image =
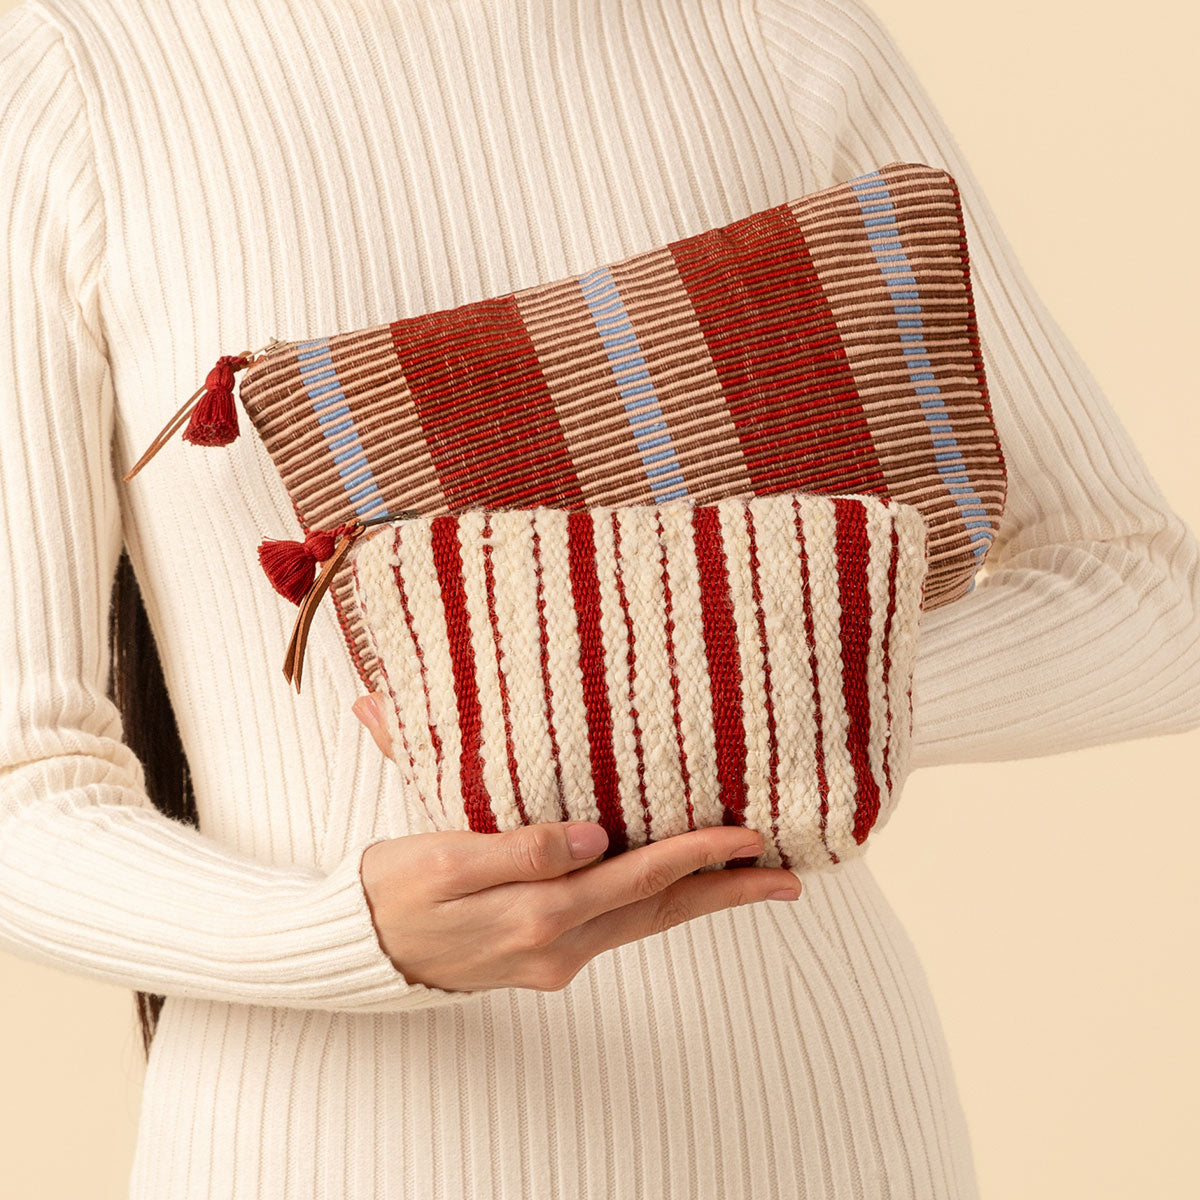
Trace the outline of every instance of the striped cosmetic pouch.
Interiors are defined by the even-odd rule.
[[[393,520],[357,540],[347,558],[350,611],[365,631],[381,678],[392,755],[432,828],[497,832],[536,822],[578,819],[601,822],[610,835],[608,856],[698,827],[742,823],[763,833],[764,849],[755,864],[818,872],[863,852],[870,834],[886,822],[907,776],[912,729],[912,674],[928,564],[928,528],[916,506],[872,496],[791,492],[697,504],[687,500],[575,510],[541,507]]]
[[[367,689],[379,687],[379,666],[360,614],[350,602],[349,543],[371,526],[413,513],[426,517],[467,511],[548,507],[575,510],[686,499],[701,506],[735,495],[802,492],[886,496],[918,508],[931,537],[925,605],[933,609],[968,593],[994,537],[1006,499],[1006,470],[988,396],[973,303],[965,229],[957,184],[943,169],[897,161],[845,182],[580,274],[436,312],[403,316],[368,328],[272,344],[260,352],[225,357],[124,478],[130,479],[186,420],[186,441],[225,445],[238,433],[234,374],[241,370],[239,398],[289,492],[301,534],[264,538],[258,554],[273,587],[299,607],[283,673],[299,690],[305,642],[316,605],[328,588],[350,656]]]

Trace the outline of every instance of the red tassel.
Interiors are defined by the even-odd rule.
[[[225,446],[238,436],[238,422],[233,394],[234,373],[281,343],[274,337],[269,344],[257,351],[247,351],[239,355],[223,355],[208,375],[205,382],[174,414],[134,465],[121,477],[127,482],[139,473],[187,420],[187,428],[182,436],[189,443],[212,446]]]
[[[239,429],[233,390],[235,382],[235,371],[242,369],[250,361],[248,357],[227,355],[220,357],[206,378],[204,393],[196,404],[182,438],[189,443],[208,446],[225,446],[237,438]]]
[[[317,564],[330,558],[334,551],[338,537],[349,530],[349,525],[341,525],[330,531],[310,530],[303,542],[280,539],[265,539],[258,547],[259,560],[275,591],[299,606],[315,582]]]

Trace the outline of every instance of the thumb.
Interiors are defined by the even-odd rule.
[[[467,834],[472,840],[463,844],[463,852],[455,871],[454,892],[463,895],[506,883],[554,878],[591,863],[604,853],[610,842],[604,827],[595,822],[570,821],[538,823],[499,833]]]

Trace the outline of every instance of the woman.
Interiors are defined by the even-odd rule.
[[[1008,509],[976,589],[924,621],[914,691],[914,766],[1025,756],[1197,726],[1200,546],[1165,500],[1103,395],[1029,284],[955,142],[889,35],[857,0],[373,0],[155,4],[148,0],[27,0],[0,20],[0,269],[3,519],[7,550],[0,759],[0,947],[165,1000],[151,1041],[132,1197],[969,1197],[977,1195],[968,1132],[933,1002],[911,944],[862,858],[805,881],[797,903],[759,904],[786,872],[688,873],[703,861],[733,857],[740,830],[705,829],[600,865],[631,888],[634,854],[662,866],[638,919],[553,961],[535,938],[516,956],[498,953],[539,891],[578,868],[557,825],[549,859],[526,866],[529,831],[442,843],[410,831],[394,771],[351,712],[360,688],[328,607],[310,632],[304,695],[283,687],[277,664],[295,612],[266,587],[249,547],[293,518],[284,488],[255,438],[224,454],[168,447],[134,487],[117,482],[220,351],[444,308],[606,263],[902,159],[946,167],[962,191],[991,396],[1009,470]],[[162,712],[138,667],[120,689],[129,720],[108,696],[108,619],[117,616],[117,665],[145,660],[128,575],[110,608],[110,590],[123,544],[137,578],[187,762],[190,792],[164,758]],[[513,911],[490,947],[477,936],[488,887],[508,887]],[[431,863],[474,904],[458,922],[428,893]],[[652,931],[665,899],[674,924]]]

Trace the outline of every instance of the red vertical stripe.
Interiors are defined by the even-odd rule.
[[[718,512],[714,506],[696,506],[692,512],[693,533],[698,565],[702,624],[709,674],[720,800],[725,810],[723,824],[744,824],[746,750],[741,685],[742,679],[736,631]]]
[[[880,791],[869,762],[870,700],[867,673],[871,615],[867,568],[870,547],[866,527],[866,513],[862,504],[835,496],[836,544],[839,589],[843,692],[849,722],[847,740],[856,780],[856,804],[853,834],[856,843],[862,844],[876,819],[880,805]]]
[[[594,792],[602,824],[610,838],[609,856],[623,852],[628,844],[621,804],[613,743],[613,731],[606,676],[604,647],[601,628],[601,607],[592,518],[587,512],[573,511],[567,515],[569,572],[580,643],[580,658]]]
[[[883,492],[884,479],[836,322],[796,218],[784,204],[710,231],[668,243],[727,401],[754,491],[760,495],[796,488],[816,492]]]
[[[391,324],[393,342],[449,509],[543,506],[582,506],[583,499],[568,448],[534,348],[515,301],[509,296],[467,306],[399,320]]]
[[[484,780],[481,752],[481,710],[475,675],[475,661],[468,616],[456,517],[443,515],[431,521],[432,550],[441,591],[452,665],[461,736],[461,791],[469,828],[481,832],[498,832]]]

